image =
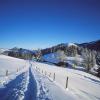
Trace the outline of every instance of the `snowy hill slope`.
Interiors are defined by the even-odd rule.
[[[8,71],[8,73],[12,73],[16,71],[18,70],[16,69],[23,68],[25,65],[26,67],[27,62],[24,60],[11,57],[3,55],[0,55],[0,76],[5,75],[7,69]]]
[[[100,79],[88,73],[73,69],[67,68],[62,68],[52,65],[36,62],[31,62],[15,58],[2,55],[0,55],[0,100],[23,100],[62,100],[63,97],[63,100],[100,100]],[[68,87],[66,91],[66,79],[68,76]],[[9,72],[8,76],[5,76],[5,71],[8,70]],[[55,74],[55,81],[54,78],[54,72]],[[19,69],[17,72],[17,68]]]
[[[19,59],[6,56],[2,55],[0,55],[0,87],[0,100],[62,100],[63,97],[63,100],[68,100],[66,99],[73,100],[78,100],[78,98],[76,96],[69,92],[65,92],[67,91],[62,89],[47,77],[42,74],[35,69],[38,63],[33,62],[33,63],[31,62]],[[10,71],[8,72],[13,72],[5,76],[5,73],[2,72],[2,70],[6,70],[6,69]],[[19,66],[19,70],[17,72],[16,70]]]
[[[54,82],[44,75],[40,73],[40,72],[33,69],[33,73],[36,80],[37,86],[37,100],[63,100],[61,99],[65,100],[69,99],[67,100],[78,100],[78,98],[74,95],[72,93],[68,92],[65,90],[61,88],[57,85],[54,83],[56,82]],[[36,66],[34,64],[31,66]]]
[[[38,66],[36,67],[40,69],[40,71],[44,70],[43,71],[45,74],[45,71],[48,76],[51,72],[51,77],[52,79],[55,72],[56,77],[55,75],[55,80],[58,85],[62,88],[65,89],[66,85],[66,80],[67,76],[69,77],[68,90],[70,92],[74,95],[76,95],[79,99],[80,100],[100,100],[100,79],[92,75],[85,72],[80,71],[72,69],[66,68],[60,68],[53,65],[51,65],[40,63],[34,62],[33,65]]]

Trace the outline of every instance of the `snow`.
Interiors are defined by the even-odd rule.
[[[27,61],[20,59],[15,58],[2,55],[0,55],[0,100],[81,100],[100,100],[100,94],[99,96],[100,86],[100,79],[90,74],[77,70],[69,68],[62,68],[52,65],[36,62]],[[67,76],[69,79],[68,83],[68,87],[66,90],[66,80]],[[9,72],[8,76],[5,76],[5,70],[9,70]],[[16,71],[17,67],[20,70]],[[55,74],[55,81],[54,78],[54,72]]]
[[[67,94],[66,90],[64,90],[60,88],[55,84],[54,83],[53,81],[48,78],[44,75],[42,75],[39,71],[33,70],[35,77],[37,81],[36,80],[38,87],[38,96],[37,94],[38,100],[42,100],[40,99],[45,100],[62,100],[63,97],[63,100],[68,100],[66,99],[71,100],[78,100],[74,97],[76,96],[74,96],[70,93],[68,92]]]
[[[8,69],[8,70],[13,73],[9,74],[8,75],[8,76],[3,75],[0,73],[2,76],[0,76],[0,100],[61,100],[62,96],[64,98],[66,98],[62,100],[64,100],[68,99],[75,100],[73,95],[69,93],[67,93],[60,88],[52,81],[45,76],[41,74],[37,71],[36,71],[34,63],[31,64],[31,62],[22,60],[20,59],[15,58],[2,55],[0,55],[0,66],[1,64],[0,68],[2,68],[2,70]],[[15,70],[20,64],[20,68],[18,72]],[[23,65],[26,64],[26,65],[24,68]],[[8,66],[11,65],[13,66]],[[2,67],[3,66],[5,67]]]
[[[79,56],[75,56],[77,57],[66,57],[66,60],[71,61],[73,61],[77,60],[78,62],[82,62],[83,60],[83,58]]]
[[[47,54],[43,56],[43,58],[44,60],[52,63],[56,63],[59,62],[58,59],[54,58],[56,57],[56,53],[49,53],[51,54]]]
[[[16,69],[20,69],[26,66],[27,66],[27,62],[24,60],[16,58],[10,57],[4,55],[0,55],[0,76],[2,76],[6,74],[6,70],[8,70],[8,73],[11,74],[12,74],[18,70]]]
[[[56,54],[58,53],[49,53],[51,54],[47,54],[43,56],[43,59],[48,62],[54,63],[58,63],[60,61],[56,58]],[[82,63],[83,61],[83,59],[80,55],[76,55],[78,56],[72,57],[66,56],[64,61],[68,62],[70,64],[71,62],[71,64],[75,62],[73,61],[77,61],[78,63]]]
[[[43,69],[45,71],[49,74],[49,73],[53,74],[51,76],[53,79],[53,75],[55,72],[56,76],[56,81],[59,85],[61,87],[64,89],[65,89],[66,83],[66,78],[68,75],[69,79],[68,91],[72,93],[72,94],[77,96],[79,100],[81,99],[82,100],[99,100],[100,98],[99,92],[100,88],[100,79],[92,75],[85,72],[80,71],[78,70],[67,68],[63,68],[57,67],[53,65],[49,65],[41,63],[34,62],[34,66],[35,65],[41,70]]]
[[[77,47],[77,45],[73,43],[68,43],[68,47],[73,46]]]
[[[6,51],[9,51],[9,49],[0,48],[0,54],[1,54]]]

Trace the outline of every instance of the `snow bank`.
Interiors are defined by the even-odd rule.
[[[100,88],[100,79],[92,75],[81,71],[68,68],[63,68],[57,67],[53,65],[51,65],[40,63],[35,62],[34,61],[33,66],[35,66],[40,69],[41,73],[43,69],[43,73],[44,75],[46,71],[46,75],[50,76],[53,80],[54,72],[55,74],[55,81],[59,84],[60,88],[61,86],[64,90],[66,86],[66,80],[67,76],[69,77],[68,88],[68,89],[72,94],[77,96],[79,99],[84,100],[97,100],[97,99],[99,100],[100,98],[99,92]],[[50,74],[51,72],[51,76]]]

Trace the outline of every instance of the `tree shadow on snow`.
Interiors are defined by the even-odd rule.
[[[100,85],[100,81],[87,76],[84,76],[84,77],[89,79],[99,85]]]

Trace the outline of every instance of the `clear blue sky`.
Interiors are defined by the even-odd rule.
[[[17,47],[30,48],[43,48],[51,46],[57,44],[61,43],[74,42],[80,43],[85,42],[92,41],[100,39],[100,0],[0,0],[0,48],[11,48],[17,46]]]

